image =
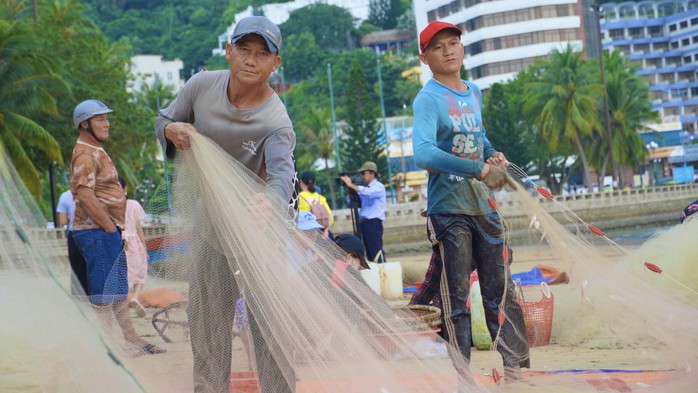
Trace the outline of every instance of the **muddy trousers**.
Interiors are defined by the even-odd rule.
[[[190,281],[189,292],[188,317],[193,355],[194,391],[198,393],[228,393],[230,389],[231,359],[232,355],[232,331],[237,300],[241,295],[233,273],[233,269],[223,255],[215,255],[195,263]],[[253,341],[261,393],[292,393],[295,389],[295,375],[293,370],[283,357],[277,343],[272,339],[264,337],[262,332],[266,330],[258,323],[260,319],[255,317],[255,312],[259,312],[251,297],[246,297],[248,316]],[[215,254],[213,250],[209,248],[208,253]]]
[[[427,222],[427,232],[434,251],[440,256],[443,263],[440,287],[444,336],[449,343],[449,352],[459,373],[464,362],[469,362],[471,353],[471,326],[470,313],[465,306],[469,293],[469,279],[473,260],[478,272],[487,326],[498,351],[502,355],[504,367],[530,367],[529,350],[522,311],[516,300],[516,295],[508,264],[503,261],[502,252],[504,245],[503,226],[497,213],[478,216],[454,215],[429,215]],[[501,306],[507,318],[500,330],[499,321],[499,312]]]

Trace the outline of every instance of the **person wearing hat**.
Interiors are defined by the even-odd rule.
[[[335,244],[346,253],[343,258],[336,261],[331,278],[333,285],[337,288],[346,291],[350,297],[356,299],[355,295],[347,289],[345,284],[348,275],[353,276],[355,281],[362,285],[368,286],[360,275],[359,270],[364,269],[370,269],[365,257],[365,249],[361,239],[351,234],[340,234],[335,237]]]
[[[496,347],[503,359],[505,379],[515,379],[521,377],[520,367],[530,367],[529,350],[522,311],[516,300],[515,288],[510,276],[509,265],[503,261],[505,246],[504,228],[500,216],[488,203],[494,189],[501,188],[509,179],[506,169],[509,164],[505,156],[490,144],[483,126],[481,107],[481,92],[474,83],[461,79],[460,72],[464,59],[464,47],[461,41],[462,31],[456,25],[438,20],[430,23],[419,33],[420,61],[431,70],[432,78],[423,87],[414,100],[413,148],[416,165],[429,172],[428,187],[427,225],[428,237],[440,259],[443,271],[440,279],[445,335],[450,342],[449,351],[454,349],[460,352],[450,354],[460,376],[461,388],[473,381],[466,364],[470,360],[471,337],[470,315],[466,309],[471,269],[471,261],[475,261],[486,311],[487,324],[493,338],[500,340]],[[497,318],[503,314],[507,318],[501,326]]]
[[[279,68],[282,59],[279,54],[282,44],[282,37],[279,27],[264,16],[249,16],[238,21],[225,48],[225,57],[229,65],[229,70],[203,71],[190,78],[169,106],[160,111],[155,123],[155,132],[167,157],[172,159],[178,150],[190,149],[190,134],[197,132],[205,135],[216,143],[227,153],[263,180],[273,192],[285,201],[292,201],[295,173],[293,158],[296,136],[283,102],[269,84],[270,74]],[[239,291],[226,257],[220,253],[218,263],[195,263],[190,283],[188,315],[194,364],[194,392],[228,392],[230,382],[232,329],[235,308],[229,304],[239,297]],[[255,344],[261,391],[281,393],[294,391],[290,382],[296,378],[281,370],[293,370],[287,364],[279,365],[286,359],[275,359],[269,347],[280,345],[263,337],[255,313],[254,295],[248,299],[249,320]],[[220,316],[227,328],[212,323],[207,317],[213,315]],[[259,207],[269,203],[262,194],[252,196]],[[196,231],[193,244],[206,245],[206,240]]]
[[[378,179],[377,165],[371,161],[365,161],[358,171],[363,181],[364,185],[355,185],[348,175],[341,176],[341,179],[348,188],[354,191],[359,195],[361,203],[361,207],[359,211],[361,236],[365,247],[368,260],[380,263],[385,262],[386,258],[383,249],[383,223],[385,220],[385,214],[387,206],[386,191],[385,187]]]
[[[101,145],[109,139],[111,129],[109,115],[113,111],[101,101],[92,99],[80,103],[74,108],[73,121],[79,135],[73,150],[70,165],[70,187],[75,205],[72,227],[73,239],[85,264],[87,283],[85,290],[98,315],[107,322],[113,315],[119,326],[127,343],[129,355],[133,356],[166,352],[166,350],[143,340],[135,330],[128,312],[127,299],[128,288],[126,259],[122,239],[127,199],[118,180],[118,173],[113,161]]]

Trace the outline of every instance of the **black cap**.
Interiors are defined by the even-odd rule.
[[[300,174],[300,180],[305,183],[309,183],[313,182],[313,184],[316,180],[315,172],[311,171],[305,171]]]
[[[364,246],[362,242],[359,238],[354,235],[350,234],[340,234],[335,236],[335,242],[340,248],[349,253],[354,254],[359,257],[361,267],[366,269],[370,269],[370,267],[367,263],[365,259],[365,250]]]

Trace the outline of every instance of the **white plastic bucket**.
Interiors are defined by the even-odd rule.
[[[380,279],[379,264],[371,262],[368,262],[370,269],[360,270],[361,275],[364,280],[368,285],[376,294],[381,295],[381,286]]]
[[[402,267],[400,262],[388,262],[379,264],[381,296],[386,299],[390,299],[392,300],[401,298],[403,294],[403,286]]]

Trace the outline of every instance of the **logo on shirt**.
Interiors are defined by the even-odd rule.
[[[242,148],[255,155],[257,154],[257,147],[255,141],[251,140],[250,141],[244,142],[242,144]]]

